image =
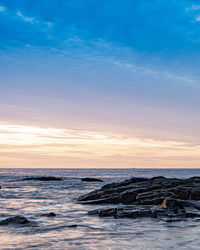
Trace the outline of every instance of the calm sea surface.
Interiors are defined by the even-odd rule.
[[[169,223],[150,218],[146,219],[125,219],[103,218],[92,216],[87,216],[87,212],[101,206],[95,205],[84,205],[76,204],[76,198],[81,195],[98,188],[107,183],[124,180],[136,176],[152,177],[160,175],[168,177],[174,177],[185,178],[193,176],[200,176],[200,170],[180,170],[126,169],[0,169],[0,175],[2,188],[0,191],[0,220],[15,215],[22,215],[33,221],[37,222],[37,226],[0,226],[0,249],[121,249],[200,249],[200,221],[196,219],[188,219],[188,221],[176,222]],[[22,178],[30,176],[51,176],[62,177],[64,181],[53,181],[49,182],[33,181],[22,181]],[[89,183],[80,181],[82,177],[93,177],[102,179],[105,183]],[[56,212],[57,216],[52,218],[45,217],[41,217],[42,213]],[[68,227],[75,224],[79,226],[76,227]]]

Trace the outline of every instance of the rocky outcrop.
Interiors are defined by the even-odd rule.
[[[103,182],[103,180],[95,178],[82,178],[81,181],[90,182]]]
[[[29,182],[29,180],[44,181],[62,181],[63,179],[59,177],[47,176],[42,176],[40,177],[27,177],[22,179],[22,181],[24,181],[28,180]]]
[[[22,216],[12,216],[14,217],[10,217],[1,221],[0,220],[0,225],[4,225],[17,224],[22,225],[31,223],[30,222],[30,221],[24,217]]]
[[[133,218],[138,217],[154,217],[158,218],[165,217],[172,218],[177,217],[179,218],[200,217],[200,206],[198,201],[200,201],[200,177],[194,177],[186,179],[167,178],[159,176],[152,178],[134,178],[118,183],[113,183],[105,185],[100,189],[94,191],[82,196],[78,198],[78,203],[85,204],[120,204],[119,206],[97,209],[89,212],[90,215],[94,214],[101,216],[113,216],[116,218],[129,217]]]

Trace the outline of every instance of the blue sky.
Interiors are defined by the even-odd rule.
[[[0,0],[0,115],[2,121],[26,125],[51,126],[69,128],[113,131],[130,136],[167,140],[188,141],[192,143],[200,143],[198,138],[200,119],[199,115],[200,95],[199,69],[200,61],[200,2],[192,0],[164,0],[134,0],[130,1],[114,0],[27,0]]]

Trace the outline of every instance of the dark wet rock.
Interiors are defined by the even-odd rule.
[[[114,217],[115,219],[120,218],[146,218],[150,217],[158,219],[167,221],[166,217],[167,218],[172,221],[185,219],[190,218],[195,218],[200,217],[200,212],[195,209],[186,209],[179,204],[177,205],[176,201],[169,205],[171,206],[168,208],[161,208],[158,206],[134,206],[136,205],[130,206],[121,206],[123,205],[113,207],[96,209],[88,212],[88,215],[97,215],[101,217]],[[178,205],[178,210],[177,208]]]
[[[168,210],[157,207],[151,207],[150,210],[151,217],[156,218],[157,218],[164,215],[165,216],[167,216],[167,211]]]
[[[190,199],[193,200],[200,200],[200,187],[194,187],[196,188],[192,188],[189,193]]]
[[[103,182],[103,180],[95,178],[82,178],[81,181],[90,182]]]
[[[67,227],[71,228],[75,228],[79,226],[75,224],[71,224],[73,225],[68,225]]]
[[[157,176],[159,177],[147,178],[132,178],[128,180],[121,182],[117,183],[113,183],[105,185],[100,189],[94,191],[80,197],[79,196],[78,202],[84,204],[89,202],[90,204],[111,203],[135,204],[139,205],[152,204],[152,205],[157,204],[162,200],[166,198],[172,198],[184,200],[200,200],[200,177],[195,177],[186,179],[168,178]]]
[[[112,196],[114,197],[101,198],[103,199],[89,200],[85,201],[84,204],[116,204],[120,203],[121,200],[120,199],[118,196]]]
[[[30,221],[24,217],[22,216],[12,216],[14,217],[10,217],[1,221],[0,220],[0,225],[4,225],[17,224],[22,225],[30,223]]]
[[[185,213],[185,210],[183,202],[180,200],[170,198],[166,198],[162,203],[160,207],[163,208],[164,208],[174,213],[174,214]]]
[[[166,178],[162,176],[150,178],[132,178],[123,182],[107,184],[100,189],[91,192],[78,198],[78,203],[85,204],[120,204],[113,208],[103,208],[94,210],[89,212],[88,215],[111,216],[116,218],[129,217],[127,218],[148,217],[152,217],[161,219],[164,218],[171,218],[175,221],[175,217],[180,219],[189,218],[200,217],[200,177],[194,177],[186,179],[170,178]]]
[[[123,192],[120,198],[120,202],[125,204],[129,204],[134,202],[136,201],[137,193],[135,193],[130,191],[126,191],[124,192]]]
[[[140,183],[145,182],[149,179],[145,178],[141,177],[142,178],[135,177],[137,178],[131,178],[133,179],[126,180],[122,182],[116,183],[107,184],[102,187],[102,189],[107,189],[114,188],[125,187],[125,189],[126,189],[128,185],[136,183]]]
[[[131,218],[146,217],[150,217],[151,215],[151,213],[149,209],[147,208],[129,207],[125,207],[127,206],[122,207],[120,206],[121,207],[108,208],[104,208],[98,209],[91,211],[88,212],[88,215],[98,215],[101,217],[107,217],[111,216],[115,218]]]
[[[53,212],[48,212],[50,213],[45,213],[40,216],[49,217],[55,217],[57,215]]]
[[[135,204],[140,205],[160,205],[162,203],[163,199],[164,198],[156,198],[152,199],[147,199],[136,202],[135,203]]]
[[[44,181],[62,181],[63,179],[59,177],[47,176],[43,176],[39,177],[27,177],[22,179],[23,181],[28,180]]]

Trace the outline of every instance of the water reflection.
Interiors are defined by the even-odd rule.
[[[103,218],[92,216],[87,216],[87,211],[94,209],[94,206],[85,206],[75,203],[74,199],[80,195],[97,188],[101,186],[101,183],[84,183],[80,181],[81,177],[88,177],[94,176],[98,178],[102,178],[106,183],[125,179],[131,177],[132,172],[129,170],[92,170],[84,170],[83,172],[75,170],[37,170],[29,170],[29,175],[38,176],[38,172],[42,175],[63,176],[64,182],[51,182],[45,183],[25,181],[19,181],[28,174],[22,170],[2,170],[3,177],[1,178],[3,186],[1,191],[0,206],[1,210],[0,219],[3,219],[13,215],[23,215],[32,221],[36,221],[38,226],[8,226],[0,227],[0,235],[1,249],[96,249],[164,249],[183,249],[198,249],[200,242],[199,236],[200,234],[199,220],[195,219],[181,222],[168,223],[154,219],[125,219]],[[138,176],[167,175],[165,176],[175,175],[179,177],[188,177],[188,171],[184,172],[169,171],[153,172],[142,170],[136,171],[133,173]],[[42,213],[55,212],[57,216],[52,218],[41,216]],[[196,170],[190,175],[200,175],[200,170]]]

